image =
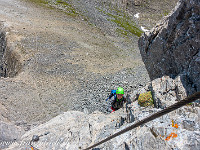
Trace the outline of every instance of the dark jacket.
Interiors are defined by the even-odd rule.
[[[123,95],[122,99],[119,100],[119,98],[118,100],[116,94],[113,101],[111,104],[112,108],[115,108],[113,109],[117,110],[123,107],[123,105],[126,101],[126,99]]]

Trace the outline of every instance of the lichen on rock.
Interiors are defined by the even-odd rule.
[[[153,104],[153,100],[152,93],[150,90],[149,92],[143,93],[140,94],[138,98],[138,104],[142,107],[146,107],[154,105]]]

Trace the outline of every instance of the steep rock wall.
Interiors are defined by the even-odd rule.
[[[127,127],[131,125],[126,122],[127,113],[121,109],[117,111],[108,115],[103,114],[97,111],[92,113],[88,115],[83,113],[84,112],[70,111],[66,112],[52,119],[46,123],[39,126],[25,133],[20,140],[12,141],[7,142],[12,143],[7,150],[21,150],[30,149],[30,142],[34,134],[40,136],[39,141],[31,143],[35,148],[41,150],[45,149],[68,150],[74,150],[83,149],[94,144]],[[186,150],[197,150],[200,145],[199,116],[200,112],[198,107],[194,108],[186,107],[181,108],[175,112],[170,113],[150,122],[149,122],[144,125],[129,131],[105,143],[100,145],[93,149],[100,150],[125,150],[123,149],[145,150],[156,149],[154,150],[162,149],[169,150],[173,149]],[[144,118],[150,115],[159,111],[159,109],[151,108],[150,110],[149,108],[145,109],[138,106],[137,101],[130,104],[130,109],[133,114],[135,122]],[[169,135],[173,132],[175,136],[170,138]],[[177,128],[173,127],[173,123],[177,125]]]
[[[173,78],[179,74],[184,74],[185,88],[189,89],[191,88],[195,89],[192,91],[200,91],[200,50],[199,46],[200,44],[199,40],[200,20],[199,9],[200,11],[200,4],[199,0],[180,0],[173,13],[167,17],[159,24],[148,33],[145,33],[139,40],[139,45],[141,54],[149,75],[152,80],[163,76],[167,75]]]
[[[5,34],[2,30],[3,27],[0,25],[0,77],[4,76],[5,74],[4,70],[3,67],[4,69],[3,64],[3,58],[5,51],[6,47],[6,43]]]
[[[0,24],[0,77],[13,77],[20,71],[21,67],[20,57],[14,49],[14,47],[8,44],[6,37],[6,29],[3,24]]]

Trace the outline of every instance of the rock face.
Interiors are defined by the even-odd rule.
[[[0,137],[0,150],[1,148],[5,148],[8,147],[11,143],[12,145],[11,141],[14,142],[20,138],[24,133],[23,129],[9,122],[6,122],[0,121],[0,130],[1,128],[0,134],[1,132]]]
[[[17,149],[20,150],[31,149],[29,144],[34,134],[40,136],[39,141],[31,143],[35,148],[40,149],[72,150],[83,149],[96,143],[125,128],[130,126],[127,113],[124,108],[117,111],[108,115],[102,113],[97,111],[88,115],[81,112],[73,111],[66,112],[39,126],[25,133],[20,140],[15,141],[5,150],[13,150]],[[200,119],[199,107],[186,106],[177,110],[134,129],[127,132],[95,148],[96,149],[108,150],[116,149],[120,150],[129,149],[143,150],[156,149],[163,149],[168,150],[172,149],[189,150],[197,150],[200,146],[200,133],[199,128],[200,124],[199,117]],[[129,108],[134,118],[133,123],[161,110],[160,109],[152,108],[140,108],[136,101],[130,104]]]
[[[153,80],[151,85],[147,86],[136,91],[132,91],[129,97],[131,101],[131,103],[127,105],[126,109],[121,109],[113,113],[107,115],[97,111],[90,114],[86,114],[88,111],[86,106],[85,112],[70,111],[63,113],[43,124],[26,132],[21,138],[7,139],[11,141],[3,141],[0,144],[8,142],[7,144],[11,144],[7,150],[23,150],[30,149],[30,141],[34,135],[38,135],[40,140],[31,144],[38,149],[72,150],[83,149],[127,127],[131,124],[161,110],[160,108],[170,105],[176,101],[186,97],[186,91],[185,86],[191,87],[191,93],[197,90],[197,86],[189,79],[190,75],[187,69],[193,67],[193,66],[186,68],[186,73],[184,69],[179,72],[175,70],[169,71],[166,66],[159,72],[151,74],[152,68],[149,67],[149,72]],[[169,149],[192,150],[198,150],[200,146],[200,108],[198,107],[189,105],[147,123],[133,130],[127,132],[95,148],[95,149],[110,150],[115,149],[120,150],[127,149],[125,150],[134,149],[139,150],[160,149],[171,150]],[[152,90],[154,94],[154,99],[158,108],[153,108],[152,106],[145,108],[139,106],[135,100],[138,97],[135,95]],[[158,32],[155,29],[156,35],[152,32],[151,40],[146,46],[142,45],[144,41],[140,41],[141,47],[146,48],[150,55],[151,46],[161,44],[153,42],[160,39],[158,35],[162,35],[164,29],[160,28]],[[188,1],[181,1],[178,8],[176,9],[175,14],[184,6],[188,11],[190,5],[194,4],[194,10],[198,5],[193,0]],[[154,56],[156,60],[150,61],[153,62],[159,61],[158,57],[160,58],[159,54],[156,50]],[[14,90],[17,83],[11,82],[8,78],[5,82],[12,84]],[[29,88],[26,93],[35,93],[34,88]],[[8,102],[9,98],[2,94],[2,99],[5,97],[4,103]],[[37,119],[38,115],[33,110],[29,110]],[[170,52],[165,52],[168,54],[166,58],[171,59]],[[173,30],[169,39],[173,37],[175,30]],[[7,92],[5,85],[1,91]],[[176,22],[176,21],[165,23],[171,25]],[[168,46],[165,50],[171,48],[168,40]],[[29,98],[26,103],[33,102]],[[41,95],[38,93],[38,99],[41,99]],[[162,55],[164,57],[163,51],[159,51]],[[168,70],[169,74],[164,72],[164,70]],[[3,122],[4,128],[8,128]],[[148,38],[146,34],[143,39]],[[196,59],[191,58],[194,63]],[[174,75],[177,78],[170,78]],[[171,44],[175,41],[171,39]],[[178,76],[176,75],[180,73],[184,73]],[[22,90],[22,95],[24,95],[24,90]],[[31,95],[25,95],[30,98]],[[176,15],[179,16],[181,21],[181,15]],[[178,25],[182,28],[182,24]],[[118,77],[122,77],[120,73]],[[179,37],[174,36],[179,40]],[[159,66],[159,64],[154,63],[154,64]],[[172,67],[176,68],[177,67],[172,65]],[[187,62],[186,57],[184,61]],[[171,61],[172,64],[176,62]],[[169,76],[162,76],[164,75],[171,75]],[[162,100],[161,104],[158,102]],[[87,106],[88,103],[83,104]],[[184,16],[187,13],[183,13]],[[192,13],[193,16],[196,13]],[[146,61],[146,67],[148,65]],[[13,93],[8,95],[14,95]]]
[[[168,76],[163,76],[162,78],[158,78],[152,81],[152,88],[154,95],[154,106],[157,108],[164,108],[173,104],[177,101],[182,100],[187,97],[186,92],[186,91],[181,80],[181,76],[179,76],[174,79],[173,79]]]
[[[2,143],[12,144],[5,150],[23,150],[31,148],[30,142],[34,135],[39,135],[39,141],[31,143],[33,147],[39,149],[74,150],[83,149],[96,143],[125,128],[136,122],[145,118],[161,110],[159,107],[162,106],[164,107],[172,104],[177,100],[183,99],[186,95],[185,91],[179,77],[174,80],[167,76],[164,77],[153,80],[151,84],[145,87],[132,92],[129,97],[131,102],[119,110],[107,115],[97,111],[90,114],[74,111],[69,111],[57,116],[46,123],[41,125],[26,132],[21,138],[16,140],[2,141]],[[144,150],[155,149],[164,149],[168,150],[173,149],[186,150],[198,150],[200,146],[200,107],[196,106],[188,105],[181,108],[145,124],[139,127],[129,131],[95,148],[104,150],[109,149],[117,149],[121,150],[128,149]],[[158,100],[162,99],[161,106],[159,103],[158,108],[153,108],[152,106],[146,107],[140,107],[137,100],[136,95],[145,92],[153,89],[156,105]]]
[[[3,58],[6,46],[5,35],[6,34],[2,31],[2,27],[0,24],[0,77],[4,76],[5,72],[4,74],[3,65]]]
[[[8,45],[6,37],[6,32],[7,30],[5,26],[0,22],[0,77],[13,77],[18,73],[21,68],[21,64],[19,60],[20,59],[16,52],[11,48]]]
[[[194,88],[196,91],[200,91],[200,51],[199,47],[200,43],[199,39],[200,21],[200,4],[199,0],[180,0],[178,4],[173,13],[168,16],[170,17],[165,18],[162,22],[152,29],[150,33],[146,33],[140,38],[139,43],[140,50],[143,60],[148,71],[149,75],[152,80],[163,76],[167,75],[173,78],[182,72],[185,76],[184,80],[188,81],[184,85],[186,89]],[[187,91],[189,95],[191,93]]]

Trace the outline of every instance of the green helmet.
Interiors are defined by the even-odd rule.
[[[118,87],[117,92],[116,90],[116,94],[124,94],[124,89],[122,87]]]

